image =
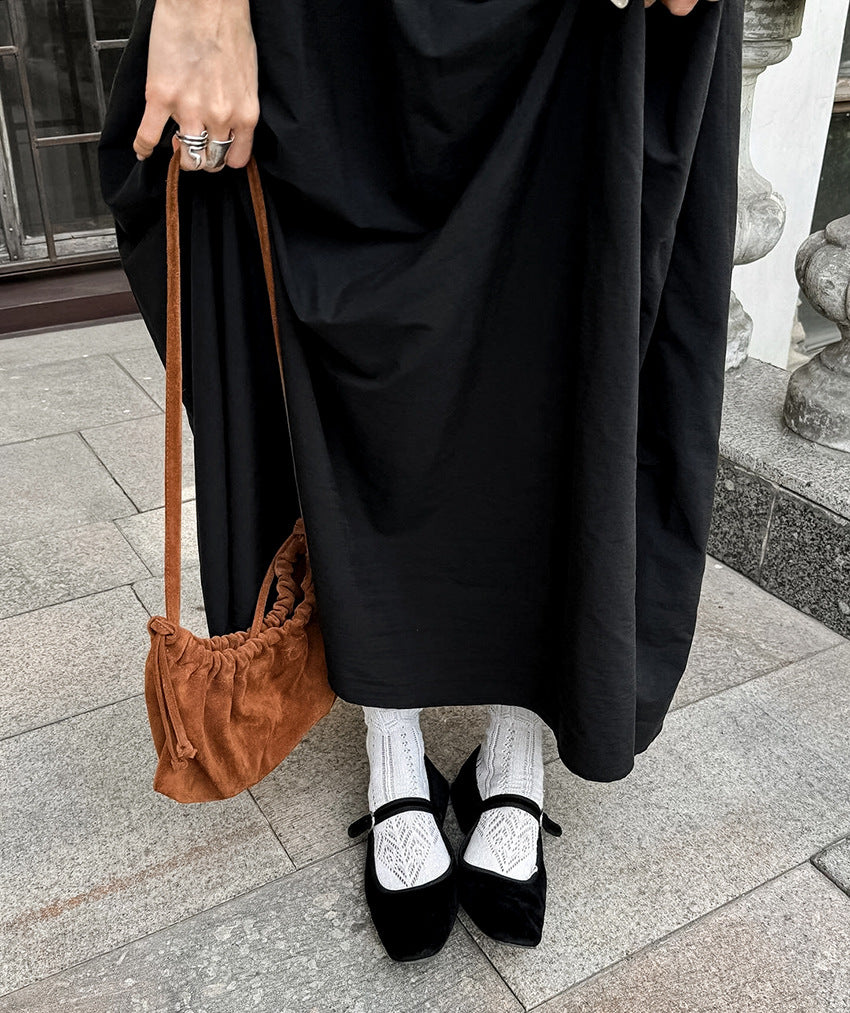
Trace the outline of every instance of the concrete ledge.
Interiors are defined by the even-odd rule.
[[[708,552],[761,585],[765,589],[843,635],[850,638],[850,456],[810,442],[787,429],[781,417],[789,372],[750,358],[741,367],[727,374],[714,509],[708,547]]]

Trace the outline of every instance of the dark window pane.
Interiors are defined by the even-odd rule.
[[[24,15],[19,19],[23,36],[19,41],[24,54],[32,99],[37,136],[51,136],[98,131],[100,127],[100,115],[97,102],[92,63],[92,51],[87,32],[83,0],[11,0]]]
[[[112,219],[100,195],[97,168],[97,147],[95,143],[54,145],[40,149],[40,157],[48,201],[49,212],[54,233],[109,227],[112,223]]]
[[[821,177],[812,224],[812,232],[822,228],[832,221],[850,212],[850,112],[835,112],[832,117],[824,157]]]
[[[0,0],[0,46],[12,45],[12,39],[8,8],[8,0]]]
[[[134,0],[92,0],[96,35],[99,40],[127,38],[133,23],[137,6]]]
[[[103,79],[104,96],[108,100],[115,74],[123,49],[109,48],[100,51],[101,71]]]
[[[26,123],[15,56],[8,56],[0,59],[0,102],[8,136],[11,158],[10,172],[14,182],[24,237],[43,236],[43,225],[39,208],[32,157],[31,145]]]

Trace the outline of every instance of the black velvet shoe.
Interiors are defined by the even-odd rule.
[[[450,935],[458,910],[457,883],[457,867],[452,845],[442,828],[449,800],[449,783],[426,755],[425,764],[429,786],[430,799],[407,797],[393,799],[355,821],[348,828],[349,837],[357,837],[368,830],[364,886],[366,898],[376,930],[389,956],[396,961],[412,961],[432,956],[442,948]],[[441,876],[418,886],[392,891],[381,885],[377,877],[374,855],[374,826],[393,815],[410,810],[432,812],[450,857],[449,867]]]
[[[562,830],[532,799],[522,795],[499,794],[482,801],[477,783],[476,768],[479,745],[466,760],[450,788],[450,794],[459,827],[466,834],[458,853],[458,891],[460,904],[482,932],[496,940],[526,947],[537,946],[541,940],[545,913],[547,878],[543,856],[542,833],[538,832],[536,868],[528,879],[518,880],[465,862],[464,855],[482,811],[502,806],[512,806],[528,812],[537,819],[541,828],[554,836],[561,836]]]

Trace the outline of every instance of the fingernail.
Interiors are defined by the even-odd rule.
[[[136,154],[137,160],[144,160],[144,156],[138,153]]]

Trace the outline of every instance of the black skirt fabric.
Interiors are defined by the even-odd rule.
[[[659,732],[689,655],[700,593],[716,468],[736,212],[743,0],[701,0],[686,17],[632,0],[624,10],[602,0],[252,0],[259,60],[261,115],[254,146],[269,206],[283,334],[290,444],[245,170],[181,174],[185,401],[195,439],[198,532],[202,584],[211,634],[248,627],[267,562],[303,510],[332,687],[345,701],[387,707],[504,703],[532,708],[553,728],[563,763],[583,779],[619,780]],[[165,351],[164,185],[171,148],[169,128],[151,159],[138,163],[131,145],[143,111],[151,0],[143,0],[114,84],[99,151],[103,193],[115,217],[122,261],[158,352]]]

